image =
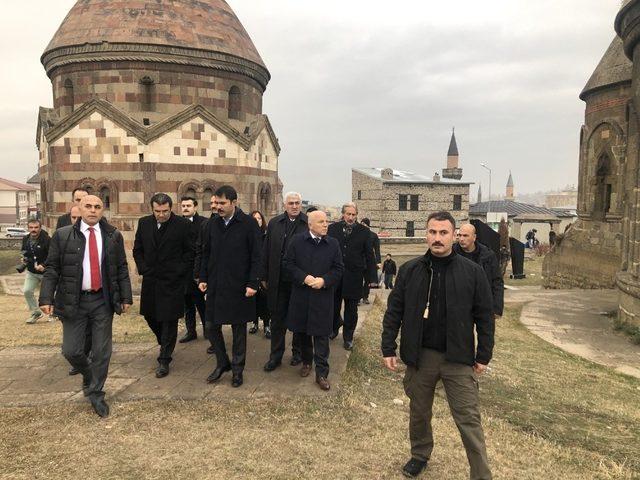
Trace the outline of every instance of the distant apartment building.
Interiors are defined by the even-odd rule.
[[[6,226],[25,226],[29,217],[37,215],[38,191],[34,186],[25,184],[2,178],[0,178],[0,224]]]

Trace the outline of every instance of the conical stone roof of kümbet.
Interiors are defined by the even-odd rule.
[[[625,82],[631,82],[632,76],[632,63],[625,55],[621,38],[616,36],[611,43],[580,95],[580,98],[584,100],[589,93],[599,89]]]

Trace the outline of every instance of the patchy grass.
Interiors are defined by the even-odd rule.
[[[640,326],[634,325],[615,316],[613,320],[613,327],[615,331],[622,332],[630,338],[631,342],[637,345],[640,345]]]
[[[2,327],[0,331],[0,347],[15,346],[37,345],[41,346],[61,344],[62,332],[62,325],[60,321],[50,322],[44,317],[35,324],[29,325],[24,322],[30,315],[23,297],[0,294],[0,312],[2,312]],[[113,337],[115,342],[156,342],[155,337],[142,317],[135,313],[139,307],[139,304],[133,306],[132,312],[122,316],[114,316],[113,329]]]
[[[509,277],[512,272],[510,263],[508,267],[505,276],[505,284],[516,287],[521,286],[543,286],[542,266],[544,260],[544,256],[533,255],[532,257],[525,256],[524,271],[526,278],[522,279],[511,279]]]
[[[15,269],[16,265],[20,264],[20,250],[9,250],[7,251],[0,251],[0,275],[7,275],[16,273]]]
[[[249,395],[250,385],[243,386],[246,397],[217,401],[184,402],[170,401],[112,402],[112,416],[99,421],[86,404],[68,403],[37,408],[4,408],[0,417],[0,473],[5,478],[63,478],[210,479],[249,478],[272,479],[400,479],[399,469],[409,456],[408,427],[408,402],[402,388],[402,375],[389,372],[381,367],[379,343],[383,305],[377,300],[358,337],[338,393],[317,398],[256,398]],[[496,479],[633,479],[639,470],[637,457],[640,383],[557,350],[524,329],[517,320],[519,309],[508,305],[506,315],[498,323],[496,356],[492,372],[481,380],[483,418],[490,459]],[[427,471],[428,477],[449,480],[468,478],[468,469],[459,434],[450,416],[443,392],[439,390],[434,407],[434,430],[437,444]],[[403,405],[394,404],[393,399],[403,400]]]

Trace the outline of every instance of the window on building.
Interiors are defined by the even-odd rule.
[[[241,103],[241,93],[240,89],[236,86],[232,86],[229,91],[228,108],[228,117],[231,119],[240,119]]]
[[[25,210],[21,209],[19,212],[19,216],[20,220],[26,220],[27,216],[27,210]]]
[[[413,211],[418,211],[419,209],[419,195],[410,195],[410,210]]]
[[[189,188],[184,192],[184,196],[193,197],[191,198],[197,199],[196,195],[196,191],[193,188]]]
[[[612,189],[612,185],[609,183],[605,185],[604,198],[604,212],[606,213],[610,212],[611,206]]]
[[[268,216],[270,211],[271,205],[271,188],[269,184],[264,184],[259,188],[258,197],[258,209],[266,216]]]
[[[148,76],[144,76],[139,80],[141,91],[140,101],[141,103],[141,109],[146,112],[153,111],[155,107],[154,102],[154,97],[155,83],[153,79]]]
[[[456,211],[462,210],[462,195],[458,195],[460,194],[456,195],[453,195],[453,210]]]
[[[594,219],[604,219],[607,213],[611,212],[613,206],[611,202],[613,191],[613,186],[610,182],[612,171],[611,161],[607,154],[603,154],[599,159],[596,167],[595,194],[593,209],[593,213]]]
[[[413,237],[415,236],[415,232],[414,221],[407,221],[406,224],[406,229],[405,236],[408,237]]]
[[[64,105],[71,107],[72,112],[74,108],[74,90],[72,81],[70,79],[66,79],[64,83]]]
[[[401,211],[405,211],[407,210],[408,202],[408,196],[406,195],[401,195],[403,194],[399,195],[399,210]]]
[[[362,194],[361,190],[358,190],[357,193],[357,199],[360,200],[362,199]]]
[[[103,186],[100,190],[100,195],[99,195],[103,203],[103,207],[105,211],[110,209],[111,194],[110,190],[107,186]]]

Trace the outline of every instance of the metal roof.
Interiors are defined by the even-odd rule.
[[[393,179],[386,179],[381,176],[383,168],[353,168],[352,170],[376,179],[381,181],[384,183],[419,183],[428,184],[469,185],[474,183],[472,182],[452,179],[442,178],[438,181],[434,181],[433,177],[429,177],[411,172],[393,169]]]
[[[470,206],[469,213],[473,215],[485,214],[489,212],[503,212],[507,213],[509,217],[514,217],[520,215],[527,214],[546,215],[555,217],[559,216],[557,212],[547,208],[509,200],[495,200],[493,201],[480,202]]]

